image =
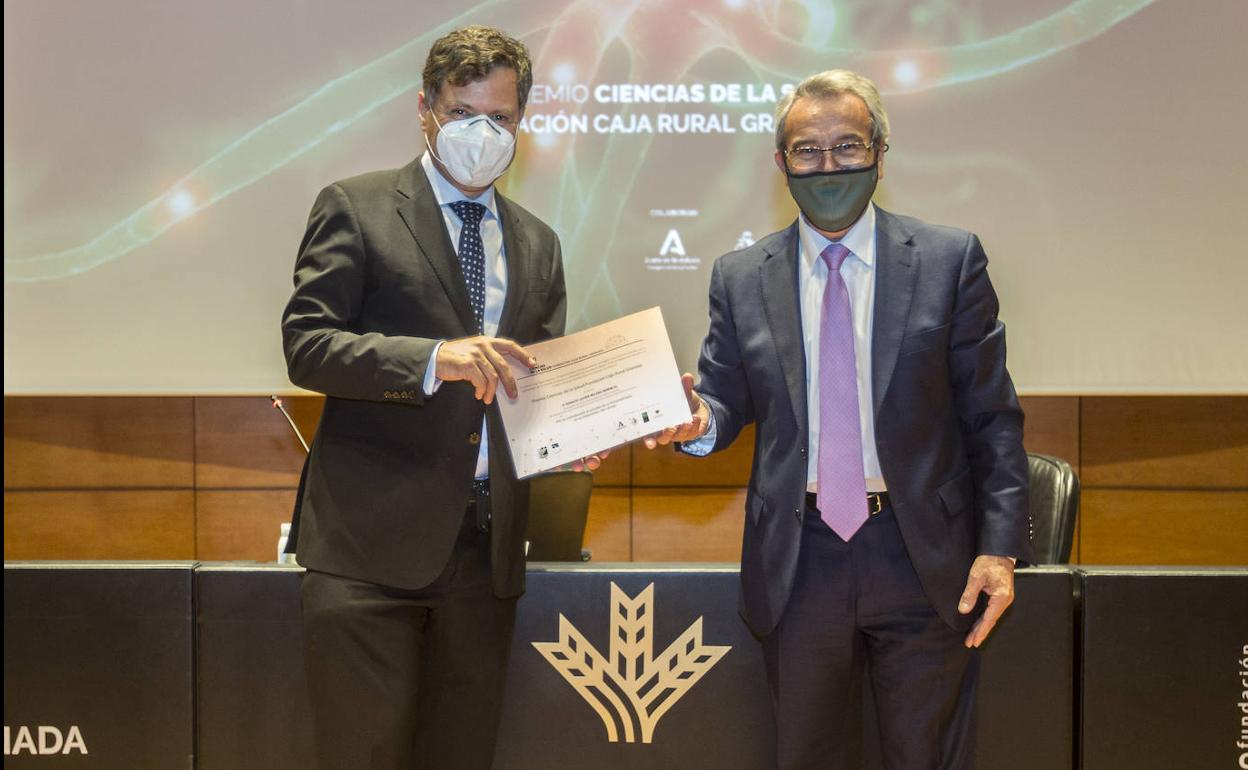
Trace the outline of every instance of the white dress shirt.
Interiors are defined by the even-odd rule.
[[[869,204],[863,214],[840,241],[852,252],[843,262],[839,271],[848,289],[853,323],[860,424],[866,489],[875,492],[886,490],[875,445],[871,345],[874,310],[876,224],[874,204]],[[799,219],[799,250],[798,295],[806,363],[806,388],[808,427],[808,450],[807,491],[817,492],[820,405],[819,380],[819,351],[823,294],[828,281],[828,266],[820,254],[832,241],[821,234],[801,215]],[[708,454],[714,443],[716,433],[713,417],[706,434],[696,441],[683,443],[682,450],[695,455]]]
[[[430,182],[457,257],[462,222],[451,207],[452,203],[463,200],[485,205],[486,211],[480,223],[480,233],[484,249],[486,290],[483,320],[483,334],[496,336],[506,296],[507,274],[501,223],[498,215],[493,184],[476,198],[470,198],[444,178],[434,165],[429,154],[425,153],[421,159],[423,169]],[[426,396],[432,396],[443,382],[436,376],[436,358],[443,342],[439,342],[433,350],[423,385]],[[488,477],[488,437],[487,426],[483,420],[475,477],[480,479]]]

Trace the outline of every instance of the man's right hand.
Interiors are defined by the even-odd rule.
[[[515,398],[517,394],[515,379],[504,356],[509,356],[526,367],[533,367],[537,360],[521,346],[512,340],[482,336],[445,341],[437,351],[435,375],[442,381],[466,380],[473,384],[475,397],[487,404],[493,403],[500,382],[509,397]]]
[[[692,374],[684,373],[681,378],[692,417],[690,421],[661,431],[643,438],[643,443],[649,450],[661,445],[667,445],[673,442],[684,442],[696,440],[708,431],[710,420],[710,412],[705,402],[694,389],[694,379]]]

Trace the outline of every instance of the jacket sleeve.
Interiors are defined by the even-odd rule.
[[[970,234],[963,258],[951,326],[949,360],[955,405],[966,446],[975,492],[975,509],[979,553],[1013,557],[1031,562],[1028,508],[1028,464],[1023,445],[1023,414],[1006,367],[1005,325],[998,319],[998,301],[987,272],[987,257],[977,237]]]
[[[754,420],[754,411],[737,336],[737,331],[723,273],[723,260],[717,260],[712,270],[709,303],[710,324],[702,348],[698,366],[700,380],[696,390],[707,403],[712,413],[716,430],[715,443],[712,452],[726,448],[733,442],[743,428]]]
[[[294,291],[284,311],[282,326],[284,349],[290,381],[299,387],[333,396],[353,399],[418,404],[424,403],[423,378],[438,340],[404,336],[389,336],[374,332],[358,333],[354,330],[363,299],[368,255],[354,209],[345,191],[336,184],[323,189],[313,206],[297,260],[294,275]]]

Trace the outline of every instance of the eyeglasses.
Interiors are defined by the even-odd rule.
[[[834,145],[829,147],[801,146],[784,151],[785,158],[790,171],[797,173],[805,173],[819,170],[823,165],[823,157],[825,153],[831,153],[838,169],[850,169],[870,165],[873,145],[862,142],[848,142]],[[881,151],[887,151],[888,145],[881,146]]]

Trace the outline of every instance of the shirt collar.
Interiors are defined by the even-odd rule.
[[[435,197],[440,208],[445,208],[454,202],[463,201],[471,201],[484,205],[491,216],[498,220],[493,184],[476,198],[472,198],[466,195],[447,180],[435,166],[428,151],[421,155],[421,164],[432,187]]]
[[[840,240],[851,252],[854,257],[871,269],[874,264],[875,234],[876,228],[876,210],[873,203],[869,203],[863,213]],[[808,222],[804,214],[799,214],[799,235],[802,258],[808,269],[812,269],[825,248],[833,242],[818,231]]]

